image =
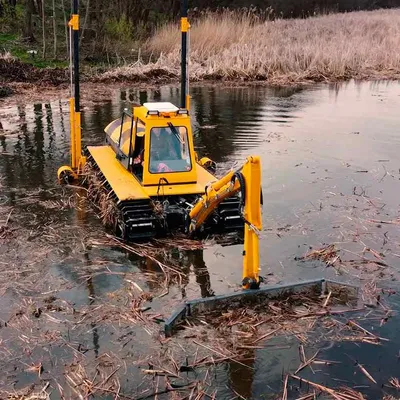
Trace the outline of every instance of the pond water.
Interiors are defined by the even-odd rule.
[[[209,240],[202,249],[190,250],[166,248],[162,260],[180,267],[184,279],[169,281],[167,293],[162,273],[156,280],[151,272],[160,272],[156,262],[132,254],[103,242],[105,232],[94,212],[88,209],[83,190],[58,187],[56,179],[57,168],[69,161],[69,121],[67,99],[57,99],[45,103],[0,105],[0,193],[0,225],[6,221],[9,228],[0,239],[1,318],[0,343],[3,373],[0,384],[8,393],[33,383],[39,386],[49,381],[52,391],[51,398],[62,398],[63,388],[65,398],[79,398],[68,380],[79,365],[96,365],[114,354],[118,359],[121,393],[136,398],[148,396],[140,368],[162,351],[156,331],[148,332],[129,320],[111,317],[132,298],[133,284],[155,294],[151,307],[154,312],[166,317],[181,301],[239,290],[242,244],[223,246]],[[214,159],[222,171],[241,163],[249,154],[261,155],[264,202],[260,252],[261,272],[267,283],[294,282],[323,276],[362,285],[367,281],[396,290],[400,255],[399,219],[400,171],[400,86],[399,82],[351,82],[342,84],[314,86],[310,88],[290,88],[197,86],[192,88],[192,119],[197,153]],[[400,340],[396,334],[399,321],[396,312],[379,330],[379,335],[391,340],[379,346],[361,343],[310,343],[306,353],[311,354],[320,347],[319,358],[340,361],[338,365],[322,367],[314,373],[304,371],[303,377],[330,387],[353,386],[372,399],[382,398],[385,393],[396,394],[387,385],[391,377],[400,377],[398,362]],[[297,368],[299,361],[297,337],[273,338],[266,348],[252,351],[249,369],[232,362],[221,364],[210,374],[210,392],[217,390],[216,398],[276,398],[282,390],[282,375]],[[103,128],[133,102],[158,101],[179,102],[179,89],[165,85],[155,90],[115,89],[112,96],[83,103],[83,144],[100,144],[104,139]],[[301,259],[308,251],[334,243],[346,264],[328,267],[322,262]],[[385,268],[361,268],[352,261],[364,258],[384,260]],[[374,385],[357,367],[354,360],[365,366],[378,383]],[[390,308],[399,309],[398,295],[389,298]],[[377,322],[365,320],[369,330]],[[31,369],[41,363],[42,373]],[[299,398],[295,391],[288,398]]]

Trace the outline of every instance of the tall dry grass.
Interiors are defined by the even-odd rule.
[[[281,20],[258,22],[249,14],[242,15],[236,12],[226,12],[222,14],[209,14],[192,24],[190,36],[190,75],[192,79],[217,79],[266,80],[275,84],[295,83],[306,81],[337,80],[353,78],[363,79],[374,78],[398,78],[400,74],[400,8],[391,10],[365,11],[342,14],[334,14],[303,19]],[[156,56],[156,61],[144,65],[140,62],[119,68],[104,74],[104,79],[115,78],[129,79],[133,77],[148,76],[155,71],[173,76],[179,75],[180,51],[179,29],[175,25],[169,24],[160,28],[147,43],[147,50]]]

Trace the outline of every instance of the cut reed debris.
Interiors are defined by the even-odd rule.
[[[48,382],[42,389],[38,391],[34,390],[35,385],[31,385],[28,387],[14,392],[0,391],[0,395],[2,399],[13,400],[50,400],[50,396],[47,391],[50,384]]]
[[[106,180],[102,175],[101,171],[96,170],[91,164],[90,162],[86,162],[84,169],[84,184],[87,185],[87,197],[98,210],[100,219],[105,226],[115,230],[120,219],[120,211],[112,197],[112,193],[105,188]]]
[[[398,389],[400,389],[400,382],[398,378],[391,378],[389,381],[390,385],[395,388]]]
[[[89,370],[83,359],[78,359],[67,368],[65,375],[66,381],[72,392],[76,398],[85,399],[89,398],[98,394],[112,394],[119,399],[121,387],[117,374],[122,365],[116,364],[119,360],[116,360],[108,354],[104,353],[97,359],[97,363],[95,369],[95,373]],[[129,398],[126,396],[120,396],[122,397]]]
[[[296,375],[289,375],[294,379],[300,381],[301,383],[305,383],[311,386],[320,391],[329,395],[333,398],[337,400],[365,400],[365,397],[361,393],[349,388],[333,389],[317,383],[311,381],[300,377]]]
[[[259,298],[255,299],[243,299],[205,312],[192,310],[191,315],[178,325],[178,329],[182,329],[184,337],[212,338],[216,340],[220,339],[225,349],[222,355],[227,356],[230,350],[237,357],[243,356],[242,350],[263,346],[275,336],[281,335],[297,337],[302,344],[307,342],[307,334],[315,330],[317,324],[326,328],[327,332],[324,336],[326,340],[331,339],[341,341],[343,336],[355,341],[370,340],[380,342],[378,337],[360,330],[333,319],[333,315],[343,315],[349,312],[360,311],[360,308],[352,308],[349,304],[343,307],[348,301],[348,296],[342,296],[343,287],[338,291],[331,289],[329,308],[321,303],[320,295],[310,291],[302,293],[282,293],[278,299]],[[306,358],[304,347],[300,346],[300,357],[301,363],[297,372],[312,364],[316,360],[317,352],[312,358]]]

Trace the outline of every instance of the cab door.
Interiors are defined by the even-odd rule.
[[[135,139],[136,125],[134,122],[132,115],[124,111],[121,117],[111,122],[104,130],[106,134],[106,142],[111,145],[116,154],[117,158],[121,160],[129,158],[131,152],[129,148],[134,149],[135,143]]]

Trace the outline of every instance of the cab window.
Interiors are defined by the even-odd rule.
[[[179,127],[169,124],[169,127],[155,127],[150,130],[150,149],[149,172],[154,173],[183,172],[190,171],[192,167],[188,140],[188,136],[186,127]]]

